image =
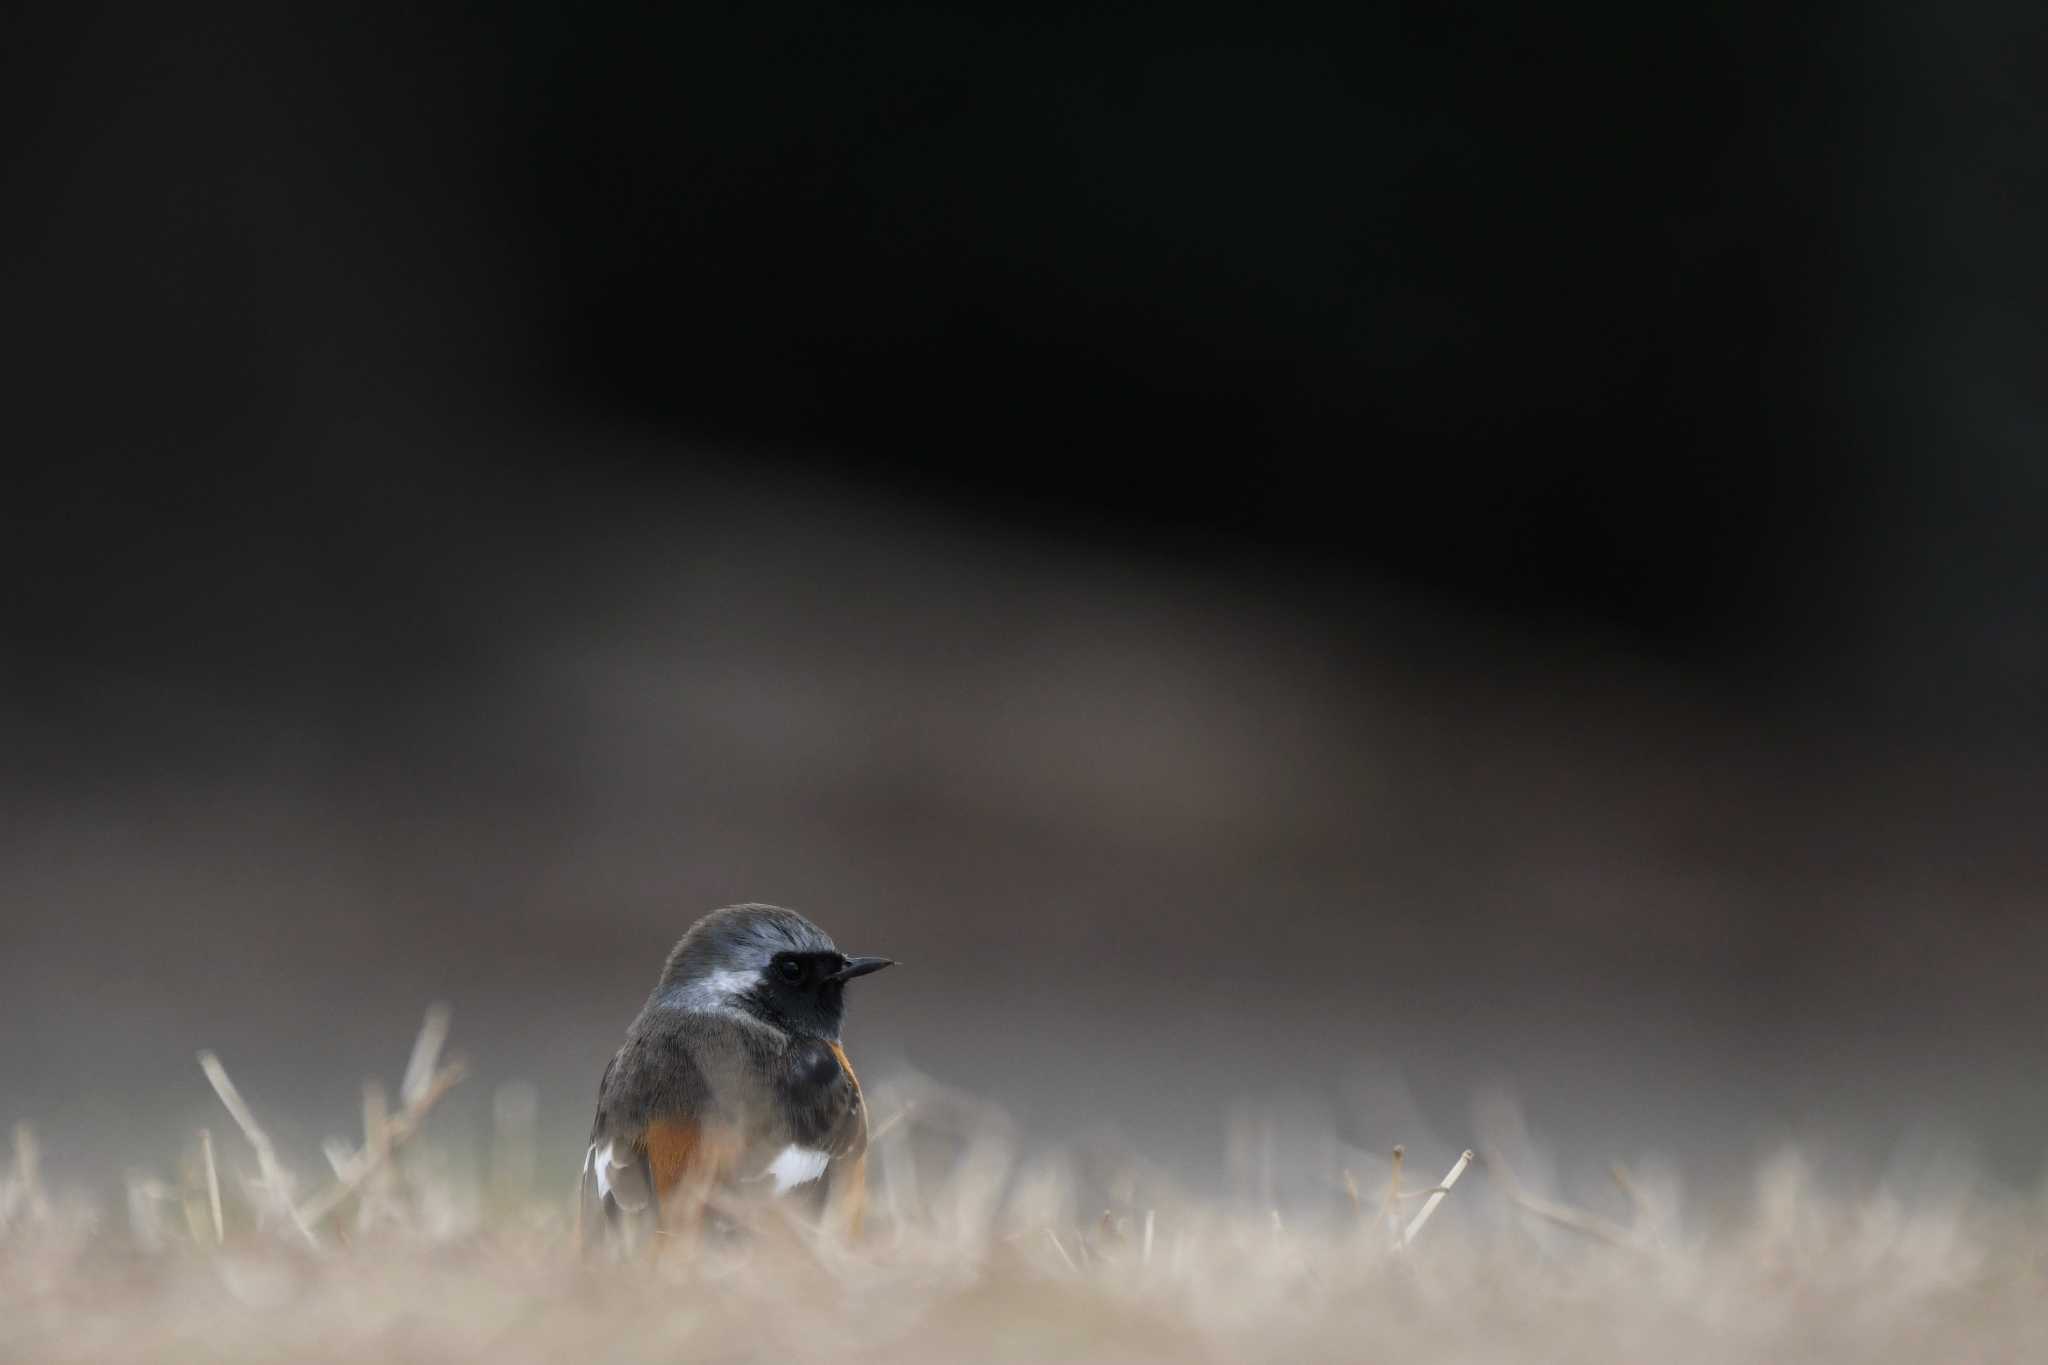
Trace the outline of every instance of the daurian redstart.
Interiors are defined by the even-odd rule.
[[[757,1197],[797,1195],[847,1234],[857,1229],[864,1192],[867,1115],[860,1084],[840,1042],[846,982],[893,964],[887,957],[848,957],[812,922],[790,909],[745,903],[714,911],[695,923],[670,952],[656,986],[603,1074],[581,1185],[579,1230],[587,1247],[601,1237],[615,1245],[640,1241],[651,1231],[696,1232],[707,1213]]]

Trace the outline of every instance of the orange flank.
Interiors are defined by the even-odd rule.
[[[836,1041],[829,1041],[827,1045],[836,1059],[842,1070],[852,1084],[857,1095],[860,1091],[860,1084],[842,1045]]]

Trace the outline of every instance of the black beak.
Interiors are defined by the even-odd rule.
[[[847,957],[844,967],[822,978],[825,983],[842,982],[872,973],[895,964],[893,959],[875,956]]]

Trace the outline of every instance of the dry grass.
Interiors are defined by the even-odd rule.
[[[570,1253],[566,1201],[534,1196],[531,1090],[500,1089],[488,1171],[455,1170],[421,1139],[436,1102],[462,1075],[440,1057],[447,1015],[430,1014],[392,1112],[380,1088],[366,1092],[361,1137],[326,1144],[327,1175],[305,1191],[218,1058],[202,1065],[240,1135],[196,1133],[170,1179],[134,1174],[120,1217],[68,1204],[45,1189],[34,1134],[20,1127],[0,1190],[0,1358],[47,1361],[884,1359],[1125,1360],[1280,1359],[1650,1361],[2015,1361],[2035,1358],[2048,1333],[2048,1212],[2038,1200],[1990,1197],[1964,1179],[1907,1196],[1883,1185],[1831,1194],[1793,1154],[1765,1165],[1746,1206],[1703,1220],[1665,1183],[1612,1168],[1626,1220],[1575,1207],[1528,1186],[1497,1152],[1466,1153],[1425,1186],[1397,1148],[1383,1176],[1330,1170],[1326,1205],[1282,1208],[1177,1192],[1158,1173],[1133,1170],[1099,1180],[1047,1159],[1022,1160],[1001,1116],[942,1088],[910,1081],[876,1089],[875,1198],[863,1239],[847,1247],[786,1223],[696,1255],[624,1264],[584,1263]]]

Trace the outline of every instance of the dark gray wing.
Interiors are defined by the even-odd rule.
[[[627,1251],[651,1237],[659,1222],[659,1208],[647,1140],[648,1129],[672,1087],[661,1083],[664,1075],[689,1069],[685,1066],[660,1066],[644,1040],[632,1037],[608,1063],[599,1086],[596,1112],[579,1182],[578,1238],[584,1248],[610,1247]],[[691,1097],[678,1095],[672,1099],[687,1113]]]

